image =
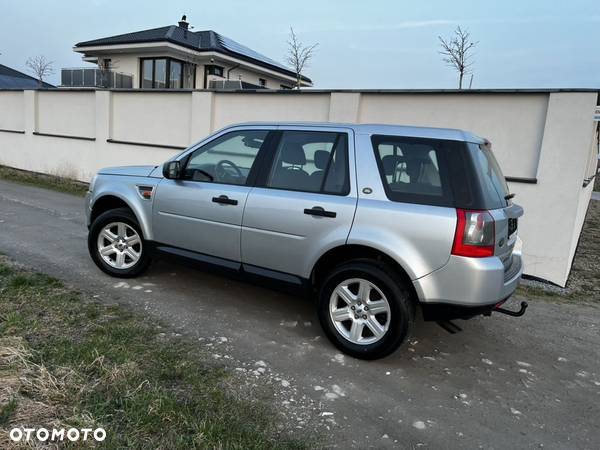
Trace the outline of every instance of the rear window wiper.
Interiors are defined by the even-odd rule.
[[[504,196],[505,201],[506,200],[509,200],[515,197],[516,194],[514,193],[510,193]]]

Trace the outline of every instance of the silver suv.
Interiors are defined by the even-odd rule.
[[[486,140],[459,130],[378,125],[255,123],[228,127],[195,144],[161,166],[103,168],[92,181],[86,203],[89,231],[88,248],[94,261],[102,271],[117,277],[133,277],[143,272],[155,256],[171,255],[253,280],[272,280],[274,284],[309,293],[316,299],[319,317],[325,333],[340,350],[358,358],[375,359],[391,353],[408,337],[418,306],[426,320],[436,320],[452,331],[450,319],[466,318],[498,311],[513,315],[522,315],[500,307],[516,289],[522,273],[521,242],[517,235],[517,220],[524,210],[513,203],[504,178]]]

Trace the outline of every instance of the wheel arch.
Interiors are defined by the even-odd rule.
[[[139,209],[138,205],[132,204],[127,198],[116,193],[104,193],[98,196],[91,205],[90,224],[101,214],[112,209],[125,208],[129,209],[136,218],[145,239],[150,239],[150,231],[148,228],[146,219],[144,221],[145,214]]]
[[[314,265],[311,273],[310,280],[313,286],[319,286],[322,281],[326,278],[328,272],[336,266],[342,263],[353,260],[362,259],[370,259],[384,264],[392,269],[394,273],[403,283],[410,292],[414,299],[419,299],[417,292],[407,271],[399,262],[386,253],[373,247],[359,244],[344,244],[330,249],[321,255]]]

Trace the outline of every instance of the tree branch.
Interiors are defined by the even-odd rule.
[[[309,60],[313,57],[318,44],[318,43],[308,46],[304,46],[299,40],[292,27],[290,27],[290,34],[287,42],[288,44],[288,52],[286,57],[286,61],[294,71],[296,75],[296,88],[299,89],[301,85],[302,72],[308,65]]]
[[[472,56],[472,51],[478,43],[470,41],[470,33],[458,26],[453,35],[450,39],[445,39],[438,35],[441,48],[439,52],[442,56],[442,60],[450,67],[456,70],[459,74],[459,89],[462,89],[462,81],[465,74],[469,73],[473,63],[471,60]]]

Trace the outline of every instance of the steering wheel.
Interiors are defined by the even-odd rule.
[[[235,173],[238,178],[243,178],[244,176],[243,174],[236,164],[229,160],[222,160],[217,163],[215,169],[215,173],[218,179],[222,180],[226,178],[228,175],[231,176],[231,172],[226,168],[230,167]]]

